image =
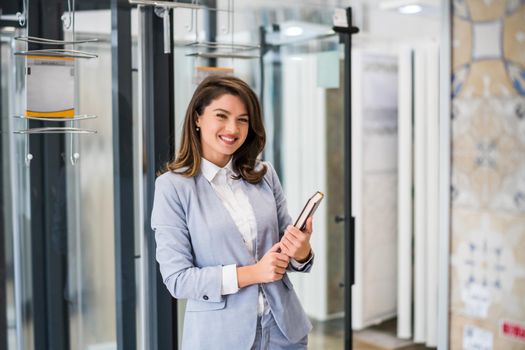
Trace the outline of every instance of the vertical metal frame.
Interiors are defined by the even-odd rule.
[[[4,323],[0,322],[0,349],[7,349],[9,342],[8,322],[6,313],[8,308],[7,301],[7,279],[10,274],[14,284],[10,289],[15,297],[14,306],[15,328],[14,340],[19,348],[24,348],[24,342],[22,326],[23,322],[23,304],[15,301],[23,298],[22,293],[20,246],[20,227],[15,222],[13,215],[19,207],[18,203],[17,186],[18,181],[25,181],[15,176],[16,171],[12,166],[14,157],[12,136],[9,135],[11,124],[9,113],[14,109],[10,107],[11,95],[16,95],[10,91],[2,90],[0,94],[0,107],[3,101],[8,101],[4,109],[7,114],[2,114],[0,137],[0,152],[1,156],[0,165],[2,191],[0,207],[0,222],[0,234],[3,246],[0,252],[0,258],[4,273],[0,278],[0,287],[5,294],[2,302],[5,308],[1,311]],[[0,27],[5,25],[18,27],[14,34],[6,36],[5,43],[9,44],[13,37],[21,34],[20,26],[17,20],[7,23],[0,21]],[[12,267],[6,263],[6,249],[12,250]],[[14,75],[12,71],[6,73],[5,79],[8,88]],[[12,61],[9,57],[3,56],[0,61],[5,60],[16,66],[16,59]],[[27,327],[26,334],[32,334],[32,327]],[[11,235],[11,242],[6,238]],[[2,97],[3,93],[7,94]]]
[[[132,70],[131,6],[127,0],[111,0],[112,52],[112,118],[114,173],[114,223],[115,245],[116,307],[117,349],[132,350],[136,349],[136,296],[135,273],[134,214],[133,157],[132,147],[133,141],[132,94]]]
[[[355,281],[355,219],[352,215],[352,190],[351,186],[352,182],[352,122],[351,113],[352,109],[351,104],[351,82],[352,76],[351,67],[352,35],[358,33],[359,29],[353,26],[352,17],[352,7],[347,7],[346,12],[348,27],[336,27],[332,28],[340,35],[340,40],[344,45],[344,138],[345,142],[344,149],[344,183],[345,205],[344,218],[345,222],[344,231],[345,235],[344,242],[344,259],[345,263],[344,268],[344,301],[345,311],[344,338],[345,349],[351,350],[353,346],[352,341],[352,287]]]
[[[6,282],[7,282],[5,237],[6,221],[4,217],[5,213],[4,194],[3,188],[4,184],[4,179],[3,174],[6,160],[3,156],[4,150],[3,144],[5,136],[5,131],[2,127],[4,123],[0,122],[0,188],[2,188],[0,196],[0,350],[7,350],[7,291]],[[2,91],[1,87],[2,75],[1,66],[2,58],[1,47],[0,50],[0,117],[2,117]]]
[[[31,225],[32,281],[34,340],[34,349],[64,349],[69,348],[68,306],[65,298],[67,266],[67,220],[65,200],[66,185],[65,168],[65,135],[57,135],[30,135],[30,150],[34,157],[31,163],[30,174]],[[62,5],[59,1],[40,1],[31,2],[31,16],[27,19],[28,35],[61,40],[63,34],[61,23]],[[30,121],[30,127],[42,127],[42,122]],[[39,48],[30,44],[30,49]]]
[[[451,155],[451,85],[450,81],[451,73],[451,29],[452,23],[451,12],[452,2],[448,0],[441,0],[441,6],[442,10],[441,19],[440,62],[440,73],[439,86],[440,92],[439,151],[439,239],[438,312],[438,349],[445,350],[449,348],[449,299],[450,293],[449,289],[450,283],[450,237],[451,233],[450,216],[451,207],[450,203]]]
[[[265,87],[266,82],[265,81],[265,65],[264,58],[267,53],[271,51],[274,55],[272,62],[272,80],[274,86],[282,86],[282,63],[280,58],[281,54],[281,45],[268,44],[267,40],[268,30],[265,26],[260,26],[259,30],[260,40],[260,56],[259,61],[260,83],[260,100],[264,110]],[[273,119],[273,125],[272,148],[274,150],[278,149],[282,143],[282,126],[283,122],[282,111],[282,94],[280,88],[276,94],[274,90],[271,98],[273,103],[271,104],[272,108],[271,115]],[[273,158],[272,163],[278,175],[282,175],[282,158],[280,152],[273,151],[272,154]],[[273,24],[271,31],[276,32],[280,31],[280,28],[278,24]]]
[[[156,243],[150,224],[154,193],[156,175],[165,165],[167,160],[174,158],[175,148],[174,103],[174,86],[173,41],[170,54],[164,54],[163,31],[162,19],[155,15],[152,6],[139,7],[140,24],[139,33],[141,45],[139,73],[141,87],[141,110],[143,130],[143,148],[145,164],[144,191],[144,246],[142,250],[145,278],[142,282],[148,284],[145,301],[145,346],[149,349],[164,349],[168,350],[177,349],[178,344],[177,321],[177,304],[164,285],[155,256]],[[173,22],[173,11],[170,15]]]

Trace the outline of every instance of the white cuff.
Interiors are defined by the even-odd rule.
[[[292,266],[295,270],[300,271],[304,269],[306,265],[310,263],[312,260],[314,256],[313,249],[308,260],[302,263],[300,263],[296,260],[292,258],[290,261],[290,262]]]
[[[222,267],[222,276],[221,295],[235,294],[239,290],[238,285],[237,273],[236,268],[236,263],[231,265],[227,265]]]

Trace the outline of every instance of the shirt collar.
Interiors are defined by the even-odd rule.
[[[233,157],[232,157],[226,165],[222,168],[209,161],[204,158],[201,158],[201,170],[205,178],[210,182],[212,182],[219,172],[223,169],[225,170],[225,174],[229,175],[234,174],[232,161]]]

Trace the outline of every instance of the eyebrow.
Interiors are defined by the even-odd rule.
[[[221,108],[217,108],[212,111],[219,111],[223,112],[227,114],[231,114],[230,112]],[[247,113],[239,115],[240,116],[246,116],[247,118],[248,114]]]

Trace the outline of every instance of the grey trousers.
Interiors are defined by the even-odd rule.
[[[290,343],[286,337],[283,334],[276,323],[271,312],[258,317],[255,340],[250,350],[303,350],[307,349],[308,335],[307,335],[297,343]]]

